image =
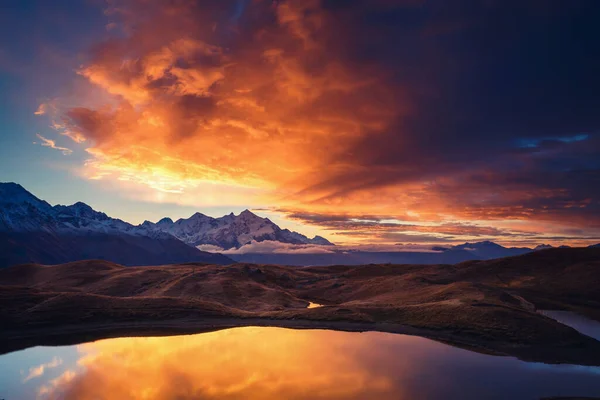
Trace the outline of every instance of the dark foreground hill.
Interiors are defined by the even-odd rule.
[[[229,264],[235,262],[222,254],[201,251],[169,236],[157,238],[142,236],[95,233],[84,235],[59,234],[42,232],[0,232],[0,268],[16,264],[33,262],[47,264],[56,264],[85,259],[102,259],[129,266],[134,265],[160,265],[173,263],[194,262],[217,264]]]
[[[0,353],[33,345],[70,343],[121,335],[146,335],[194,332],[246,325],[281,326],[299,328],[325,328],[349,330],[375,330],[419,335],[484,353],[515,356],[525,360],[592,365],[600,365],[600,343],[536,312],[536,308],[571,310],[600,320],[600,249],[551,249],[515,257],[486,261],[472,261],[454,265],[379,265],[294,268],[272,265],[235,264],[227,266],[193,264],[127,268],[104,261],[85,261],[52,266],[28,264],[0,270],[0,315],[3,325],[0,335]],[[320,303],[323,307],[307,308],[309,302]]]

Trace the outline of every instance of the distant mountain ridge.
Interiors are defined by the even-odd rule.
[[[218,264],[228,264],[234,261],[223,255],[201,251],[184,243],[167,233],[141,226],[136,226],[94,210],[86,204],[79,202],[69,206],[58,205],[54,207],[30,193],[21,186],[14,183],[0,183],[0,267],[21,263],[33,262],[51,264],[87,259],[102,259],[117,262],[124,265],[154,265],[189,262],[202,262]]]
[[[227,264],[233,261],[301,265],[313,265],[387,263],[421,263],[425,264],[452,263],[477,259],[484,260],[518,255],[554,247],[543,243],[533,249],[525,247],[505,247],[490,241],[486,241],[450,246],[436,246],[431,248],[432,252],[406,252],[400,251],[384,252],[336,249],[327,239],[317,236],[311,239],[299,233],[281,228],[267,218],[262,218],[247,210],[238,215],[230,214],[216,219],[197,212],[191,218],[175,220],[164,218],[155,223],[147,221],[140,225],[134,225],[99,212],[81,201],[69,206],[59,205],[53,206],[35,196],[16,183],[0,183],[0,266],[29,262],[48,263],[59,263],[83,259],[99,258],[127,265],[152,265],[187,262],[203,262]],[[246,252],[227,256],[198,250],[198,245],[210,245],[225,249],[237,249],[252,242],[271,241],[290,244],[331,246],[330,251],[317,254],[258,253]],[[599,243],[588,247],[600,247]]]
[[[290,244],[334,245],[325,238],[317,236],[311,239],[302,234],[281,228],[267,218],[260,217],[247,210],[236,216],[232,213],[219,218],[210,217],[198,212],[187,219],[180,219],[174,222],[169,218],[164,218],[156,223],[147,221],[139,225],[133,225],[122,220],[110,217],[104,213],[96,211],[82,201],[69,206],[60,205],[52,206],[45,201],[41,200],[16,183],[0,183],[0,231],[63,233],[82,235],[96,233],[142,236],[159,239],[166,239],[174,237],[191,246],[212,245],[225,249],[238,248],[254,241],[258,242],[267,240]]]
[[[344,265],[383,264],[389,263],[394,264],[453,264],[473,260],[488,260],[521,255],[541,251],[557,249],[549,245],[542,245],[535,248],[521,247],[505,247],[490,241],[482,241],[480,242],[466,243],[453,246],[433,246],[430,251],[419,252],[415,251],[367,251],[340,249],[332,248],[330,252],[316,254],[306,253],[302,254],[284,253],[254,253],[250,252],[228,255],[239,262],[309,266]],[[558,246],[559,249],[569,248],[569,246]],[[589,247],[600,247],[600,243]]]
[[[212,245],[225,249],[238,248],[252,242],[273,241],[290,244],[334,245],[326,239],[317,235],[312,239],[302,234],[281,228],[267,218],[260,217],[245,209],[237,216],[232,213],[219,218],[210,217],[200,213],[196,213],[187,219],[180,219],[174,222],[169,218],[164,218],[156,223],[146,221],[140,226],[150,230],[168,233],[188,244],[195,246],[202,245]]]
[[[534,251],[534,249],[523,247],[512,247],[508,248],[491,241],[480,241],[482,242],[466,243],[450,247],[443,252],[450,253],[465,252],[473,255],[475,259],[480,259],[484,260],[498,258],[520,255]]]
[[[158,239],[169,239],[169,234],[156,230],[151,230],[146,227],[132,225],[119,219],[112,218],[101,212],[96,211],[82,201],[69,206],[60,205],[52,206],[45,201],[41,200],[29,192],[20,185],[13,183],[0,183],[0,231],[25,232],[43,232],[61,234],[65,233],[78,234],[102,233],[107,234],[121,234],[137,236],[145,236]]]
[[[570,248],[570,246],[563,245],[556,247],[549,244],[540,244],[533,248],[523,247],[505,247],[491,241],[480,241],[482,242],[466,243],[446,248],[436,248],[448,253],[465,251],[473,255],[475,258],[485,260],[506,257],[521,255],[531,252],[557,248]],[[594,247],[593,245],[588,247]]]

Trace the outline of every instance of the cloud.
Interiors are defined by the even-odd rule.
[[[73,151],[71,149],[64,147],[57,146],[55,141],[53,140],[48,139],[43,136],[39,134],[35,134],[41,141],[39,144],[42,146],[47,147],[61,151],[64,155],[68,155],[72,154]],[[33,142],[34,144],[38,144],[37,142]]]
[[[536,245],[547,240],[555,244],[572,243],[576,245],[586,245],[596,242],[600,231],[589,225],[584,228],[574,228],[557,224],[557,215],[551,218],[534,221],[523,218],[515,218],[515,214],[509,210],[504,210],[511,218],[496,222],[492,220],[479,220],[472,222],[464,222],[441,215],[424,220],[418,215],[401,215],[397,217],[390,215],[319,213],[294,210],[279,209],[271,212],[282,215],[285,219],[323,229],[323,236],[335,235],[335,243],[345,243],[347,248],[358,248],[352,242],[360,243],[360,248],[368,244],[384,248],[397,242],[412,243],[461,243],[472,241],[492,240],[507,245]],[[336,250],[342,248],[336,245]],[[498,214],[497,219],[503,218]],[[575,212],[570,213],[575,217]]]
[[[267,189],[299,191],[308,177],[319,178],[314,172],[335,152],[344,152],[341,143],[354,141],[365,127],[377,127],[394,116],[397,106],[388,105],[384,86],[373,77],[349,70],[339,60],[326,58],[327,48],[315,43],[305,46],[324,26],[324,15],[317,2],[289,2],[276,7],[260,2],[250,3],[238,21],[238,35],[205,29],[208,21],[218,21],[230,11],[232,3],[197,5],[182,3],[176,6],[155,2],[144,3],[145,13],[137,8],[137,2],[126,2],[127,6],[113,11],[123,18],[122,25],[136,24],[136,30],[129,36],[100,43],[92,52],[89,63],[81,68],[78,74],[115,97],[113,102],[100,107],[85,106],[67,107],[53,119],[56,129],[77,141],[89,140],[94,161],[87,164],[89,169],[112,169],[118,177],[119,170],[138,169],[143,177],[148,169],[181,181],[225,181]],[[364,104],[356,110],[350,110],[353,100]],[[306,22],[303,17],[309,11],[315,16]],[[279,187],[289,177],[293,179],[284,187]]]
[[[30,368],[27,376],[23,379],[23,383],[24,383],[34,378],[42,376],[46,370],[60,366],[63,362],[63,360],[55,356],[50,362],[33,367]]]
[[[209,252],[217,253],[221,253],[225,251],[225,249],[215,245],[206,244],[203,244],[196,246],[199,250]]]
[[[46,384],[41,386],[38,390],[38,399],[56,399],[63,398],[63,390],[74,381],[75,381],[78,376],[78,372],[71,370],[67,370],[56,378],[51,380]]]
[[[47,104],[43,103],[41,104],[40,104],[38,108],[34,113],[34,115],[45,115],[47,112],[47,108],[48,108]]]
[[[285,214],[287,218],[318,226],[324,229],[342,234],[349,234],[379,237],[401,234],[431,234],[469,237],[512,236],[518,233],[490,226],[473,224],[455,221],[442,221],[422,223],[417,216],[405,215],[403,220],[396,216],[376,215],[361,215],[325,214],[307,213],[299,211],[279,210]]]
[[[302,245],[283,243],[275,241],[260,241],[262,242],[253,241],[239,248],[234,248],[227,250],[220,250],[218,251],[224,254],[245,254],[250,253],[273,254],[283,253],[288,254],[305,254],[328,253],[334,252],[333,246],[307,245]],[[205,245],[201,250],[206,249]]]
[[[318,254],[339,253],[354,252],[358,251],[371,252],[435,252],[429,243],[434,242],[446,243],[448,241],[441,239],[437,240],[431,237],[426,237],[425,243],[386,244],[377,243],[327,246],[290,244],[273,241],[252,242],[243,246],[226,250],[213,245],[203,245],[197,246],[200,250],[220,253],[232,255],[239,254]],[[417,242],[421,241],[424,237],[405,235],[404,239],[412,239]]]
[[[77,74],[98,97],[53,102],[53,110],[43,110],[57,132],[86,145],[89,156],[81,174],[92,179],[126,182],[170,194],[201,193],[206,186],[223,185],[240,188],[220,195],[223,202],[268,205],[317,214],[376,214],[403,221],[421,220],[409,229],[425,234],[436,228],[439,235],[505,236],[517,233],[498,226],[504,221],[553,222],[545,227],[554,230],[588,227],[588,235],[600,227],[600,118],[595,54],[600,53],[595,16],[600,5],[593,1],[550,4],[489,1],[478,4],[461,0],[452,3],[409,1],[266,1],[174,2],[129,0],[110,3],[106,11],[112,26],[106,37],[91,49]],[[378,223],[388,239],[401,233],[379,221],[368,229],[376,233]],[[173,196],[158,196],[168,202]]]

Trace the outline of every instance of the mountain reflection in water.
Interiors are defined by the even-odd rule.
[[[526,363],[512,358],[487,356],[451,347],[419,337],[372,332],[356,333],[316,330],[294,330],[275,328],[245,327],[187,336],[109,339],[75,346],[52,348],[39,347],[0,356],[0,398],[83,399],[376,399],[535,399],[548,396],[600,396],[600,369],[565,365],[550,365]]]

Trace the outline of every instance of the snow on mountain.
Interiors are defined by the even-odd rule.
[[[166,217],[155,224],[148,221],[141,225],[153,229],[158,229],[168,233],[193,246],[204,245],[212,245],[225,249],[238,248],[253,241],[259,242],[268,240],[291,244],[333,245],[326,239],[317,235],[311,239],[299,233],[281,228],[267,218],[261,218],[248,210],[244,210],[237,216],[232,213],[219,218],[213,218],[197,212],[188,219],[180,219],[175,222]]]
[[[213,218],[197,212],[188,219],[180,219],[175,222],[169,218],[164,218],[154,224],[148,221],[136,226],[119,219],[112,218],[104,213],[95,210],[85,203],[79,202],[69,206],[61,205],[52,206],[46,202],[39,199],[16,183],[0,183],[0,231],[17,232],[40,232],[81,235],[96,233],[141,236],[162,239],[174,237],[192,246],[205,245],[213,245],[224,249],[237,248],[254,241],[269,240],[292,244],[333,245],[327,239],[317,236],[311,239],[299,233],[280,228],[267,218],[262,218],[247,210],[236,216],[232,213],[219,218]]]
[[[202,251],[179,240],[168,233],[148,226],[136,226],[94,210],[86,204],[79,202],[69,206],[58,205],[54,207],[31,194],[20,185],[13,183],[0,183],[0,267],[32,262],[46,264],[56,264],[85,259],[102,259],[126,265],[159,265],[192,262],[202,262],[214,264],[230,264],[233,260],[221,254],[215,254]]]
[[[2,183],[0,186],[0,230],[6,231],[10,230],[17,231],[22,231],[41,230],[52,231],[55,226],[53,207],[46,202],[39,199],[24,189],[22,186],[15,183]]]
[[[533,251],[537,251],[542,250],[553,248],[553,246],[548,244],[541,244],[537,246],[533,249]]]
[[[141,226],[135,226],[119,219],[112,218],[101,212],[96,211],[86,204],[79,202],[69,206],[59,205],[53,206],[30,193],[20,185],[13,183],[0,183],[0,231],[21,232],[36,232],[82,234],[94,233],[121,234],[139,236],[145,236],[153,238],[167,238],[171,236],[159,230]]]
[[[140,225],[133,225],[119,219],[112,218],[101,212],[96,211],[84,203],[79,202],[69,206],[58,205],[53,208],[56,210],[56,217],[60,224],[58,230],[62,232],[67,231],[73,231],[99,233],[114,233],[138,236],[146,236],[154,238],[167,238],[171,236],[157,229]]]

